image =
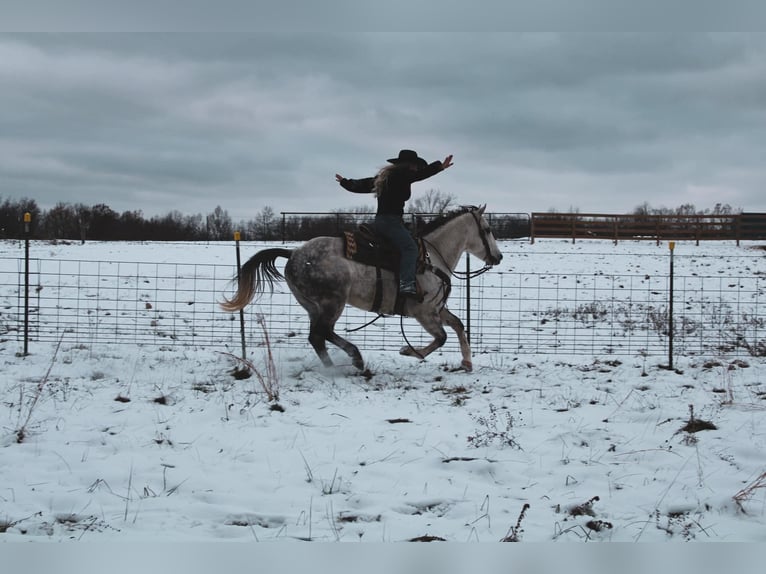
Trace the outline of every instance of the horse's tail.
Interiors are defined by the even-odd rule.
[[[270,248],[258,252],[253,256],[241,267],[238,277],[238,287],[233,299],[225,299],[220,305],[225,311],[234,311],[241,310],[255,298],[264,293],[266,284],[268,284],[270,292],[273,292],[274,281],[285,279],[276,267],[275,260],[279,257],[289,258],[292,254],[293,250],[282,248]]]

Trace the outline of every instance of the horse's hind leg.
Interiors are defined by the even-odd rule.
[[[289,287],[300,304],[307,310],[310,320],[309,342],[325,366],[332,366],[333,362],[327,352],[326,342],[329,341],[343,350],[352,360],[353,365],[360,370],[365,367],[358,347],[334,333],[334,328],[346,305],[351,278],[347,271],[344,275],[342,265],[338,265],[337,276],[330,272],[327,248],[317,254],[297,250],[285,266],[285,277]]]
[[[327,351],[326,344],[327,340],[342,349],[352,360],[353,366],[360,370],[364,369],[364,362],[360,352],[355,345],[335,333],[334,328],[335,323],[340,315],[340,312],[336,313],[331,313],[329,318],[326,316],[311,317],[311,321],[309,339],[310,343],[325,366],[332,366],[333,363]]]
[[[319,323],[319,321],[313,318],[311,319],[310,330],[308,340],[324,365],[327,367],[333,366],[333,362],[329,356],[326,345],[327,336],[328,332],[326,326]]]
[[[440,315],[442,321],[453,329],[458,337],[462,358],[461,366],[467,371],[472,371],[472,365],[471,350],[462,321],[445,307],[441,310]]]
[[[360,370],[364,370],[364,362],[360,352],[356,346],[347,340],[341,337],[331,330],[327,339],[328,340],[340,348],[352,359],[352,363],[354,367]]]

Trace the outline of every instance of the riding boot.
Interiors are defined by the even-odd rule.
[[[417,288],[415,282],[400,282],[398,292],[401,297],[417,297]]]
[[[400,315],[402,307],[405,301],[409,300],[421,303],[425,297],[425,293],[417,287],[415,282],[409,282],[405,283],[400,283],[395,307]]]

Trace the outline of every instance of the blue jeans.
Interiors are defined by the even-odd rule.
[[[400,286],[415,286],[416,267],[418,252],[417,244],[409,232],[405,227],[401,216],[393,215],[378,214],[375,218],[375,228],[378,234],[382,236],[398,249],[400,256],[399,278],[400,282]]]

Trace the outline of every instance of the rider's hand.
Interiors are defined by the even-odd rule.
[[[442,170],[446,169],[452,165],[453,165],[452,160],[453,154],[449,154],[442,162]]]
[[[345,178],[339,174],[336,173],[335,176],[337,182],[339,183]]]

